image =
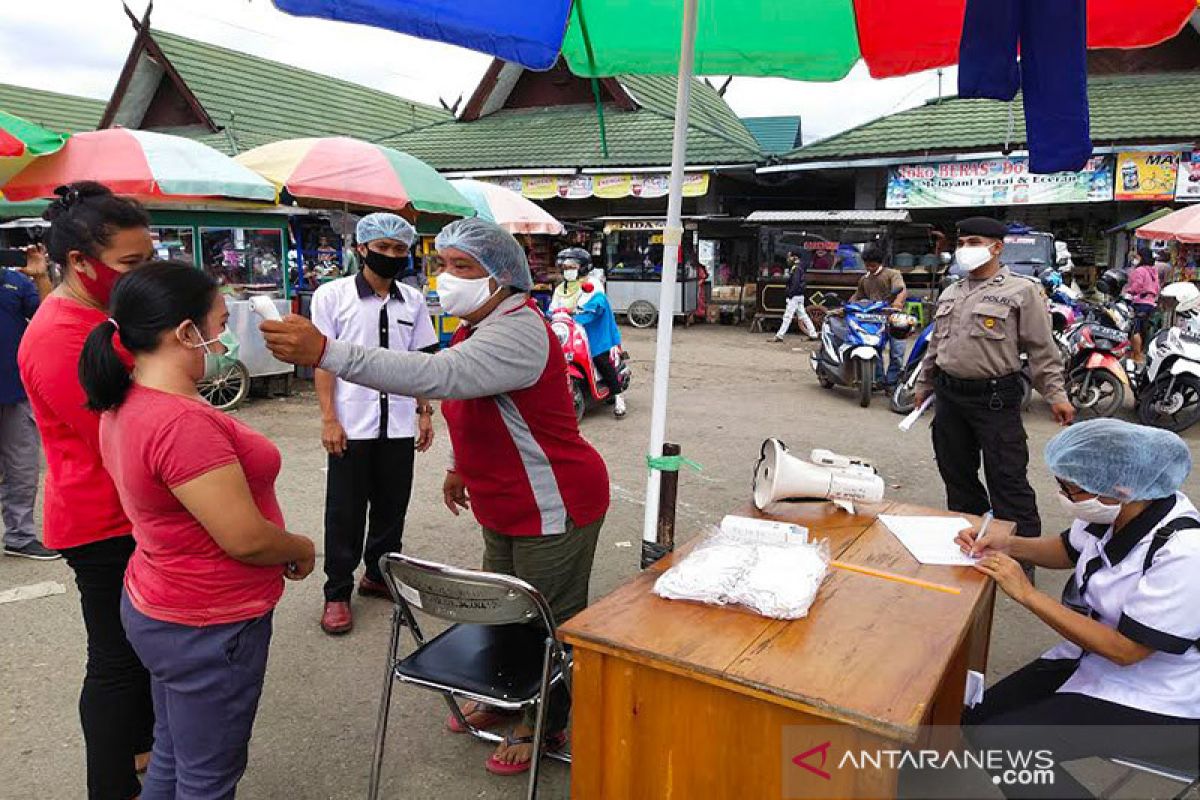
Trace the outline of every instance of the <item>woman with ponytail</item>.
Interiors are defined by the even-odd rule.
[[[79,358],[86,336],[109,315],[105,308],[118,277],[154,256],[148,216],[138,204],[117,197],[101,184],[85,182],[62,187],[44,215],[51,222],[47,240],[50,255],[63,269],[63,282],[43,300],[19,346],[18,365],[43,442],[47,467],[43,516],[44,544],[60,551],[76,577],[87,640],[87,664],[79,705],[86,750],[88,799],[93,800],[129,800],[140,793],[134,761],[143,768],[151,745],[154,722],[148,675],[127,640],[120,622],[120,593],[126,565],[134,549],[130,523],[124,514],[114,484],[102,465],[99,447],[99,415],[85,407],[85,397],[78,378]]]
[[[125,575],[120,615],[130,642],[150,673],[156,720],[153,750],[141,800],[172,800],[176,797],[232,798],[247,761],[248,744],[264,679],[274,609],[283,591],[283,579],[301,580],[313,570],[316,552],[310,538],[286,532],[274,487],[281,463],[280,453],[266,437],[208,405],[198,394],[196,382],[222,368],[237,346],[225,328],[229,314],[214,281],[188,263],[170,261],[150,263],[120,280],[112,299],[111,316],[88,336],[78,367],[89,408],[103,412],[99,447],[131,521],[137,546]]]

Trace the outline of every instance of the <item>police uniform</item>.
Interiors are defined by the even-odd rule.
[[[987,280],[973,280],[968,276],[946,290],[940,297],[918,389],[936,392],[937,405],[933,428],[933,443],[939,470],[945,483],[948,509],[978,515],[990,510],[998,517],[1016,522],[1019,536],[1038,536],[1042,532],[1035,494],[1027,478],[1028,450],[1021,414],[1023,390],[1020,376],[1022,351],[1027,355],[1035,388],[1052,404],[1067,401],[1060,353],[1053,339],[1051,323],[1041,287],[1036,281],[1013,274],[1003,267]],[[960,234],[1004,238],[1004,224],[985,217],[960,222]],[[978,476],[981,455],[987,486],[986,491]]]

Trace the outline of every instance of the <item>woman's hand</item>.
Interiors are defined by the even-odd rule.
[[[1011,547],[1013,535],[1007,526],[999,526],[992,524],[981,539],[978,535],[978,527],[974,526],[961,530],[955,540],[963,553],[969,556],[976,556],[994,553],[1009,554]]]
[[[304,548],[306,554],[302,557],[286,565],[284,576],[287,580],[298,581],[303,580],[314,571],[316,558],[315,547],[310,539],[304,538],[307,544]]]
[[[26,256],[26,264],[17,270],[34,280],[48,277],[48,260],[45,247],[41,245],[31,245],[24,248],[24,252]]]
[[[444,504],[455,516],[459,516],[460,509],[469,509],[469,497],[463,480],[456,472],[448,471],[443,486]]]
[[[417,452],[423,453],[428,451],[434,442],[434,428],[431,414],[422,414],[418,416],[418,434],[415,446]]]
[[[974,565],[975,569],[991,577],[1007,595],[1019,604],[1026,605],[1029,599],[1036,591],[1026,575],[1019,562],[1007,555],[995,551],[986,555]]]

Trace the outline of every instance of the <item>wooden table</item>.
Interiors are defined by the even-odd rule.
[[[609,594],[561,627],[562,638],[574,646],[572,797],[576,800],[721,800],[773,800],[792,797],[894,796],[896,775],[887,771],[834,770],[843,751],[918,743],[922,724],[957,724],[962,709],[967,669],[985,668],[994,597],[993,582],[971,568],[920,565],[876,518],[878,514],[945,515],[949,513],[891,502],[865,507],[852,516],[826,503],[782,503],[762,514],[748,507],[734,513],[804,524],[814,539],[829,538],[834,558],[961,588],[958,596],[836,569],[831,571],[806,618],[793,621],[771,620],[744,609],[663,600],[650,591],[661,572],[690,549],[688,545]],[[829,741],[828,779],[793,763],[791,758]],[[804,760],[819,768],[820,753]]]

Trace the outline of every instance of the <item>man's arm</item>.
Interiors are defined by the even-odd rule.
[[[855,289],[848,302],[856,302],[864,297],[866,293],[865,290],[865,286],[866,276],[860,278]]]
[[[1019,326],[1020,346],[1027,353],[1034,385],[1051,405],[1067,403],[1067,396],[1065,390],[1061,352],[1054,341],[1051,320],[1040,289],[1030,284],[1030,290],[1022,293]]]
[[[894,295],[892,302],[893,307],[899,310],[904,309],[907,298],[907,291],[905,282],[902,275],[898,270],[894,270],[894,275],[892,281],[891,290]]]
[[[329,372],[318,368],[314,372],[314,384],[318,399],[322,421],[321,442],[327,452],[333,455],[342,455],[347,447],[348,439],[336,410],[336,376]],[[323,334],[331,339],[336,337],[340,329],[336,318],[335,299],[330,288],[323,287],[314,294],[311,307],[312,322]]]

